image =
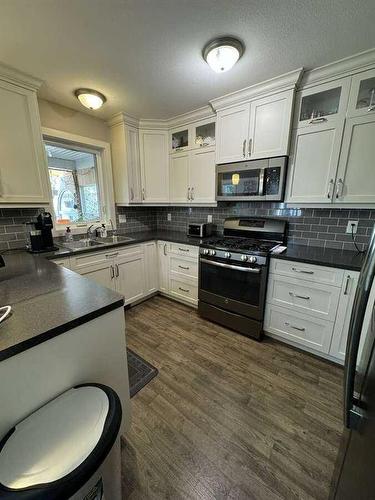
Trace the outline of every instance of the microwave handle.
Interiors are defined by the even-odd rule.
[[[259,196],[263,196],[264,192],[265,173],[266,168],[262,168],[260,169],[259,178],[259,190],[258,194]]]

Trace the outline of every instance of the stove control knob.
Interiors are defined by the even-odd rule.
[[[241,261],[246,262],[248,260],[248,256],[246,255],[241,255]]]
[[[209,254],[209,250],[208,249],[204,249],[203,252],[204,255],[208,255]]]
[[[253,256],[250,256],[249,261],[252,263],[256,263],[257,261],[257,257]]]
[[[209,253],[210,256],[215,256],[216,255],[216,251],[214,250],[210,250]]]
[[[224,257],[228,259],[232,256],[231,255],[229,252],[225,252]]]

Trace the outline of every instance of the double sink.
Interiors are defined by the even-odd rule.
[[[86,239],[74,240],[69,242],[65,242],[60,246],[62,246],[71,250],[79,250],[83,249],[88,248],[111,244],[122,243],[133,241],[134,239],[129,237],[118,235],[111,236],[93,239],[85,238]]]

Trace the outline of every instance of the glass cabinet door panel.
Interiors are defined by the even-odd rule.
[[[367,108],[368,111],[375,111],[375,77],[365,79],[360,82],[356,103],[356,109]]]
[[[202,146],[200,147],[207,146],[211,146],[215,145],[215,122],[205,124],[201,125],[195,127],[194,141],[195,145]]]
[[[341,87],[337,87],[335,88],[304,96],[302,99],[299,121],[305,121],[327,116],[338,113],[341,93]]]
[[[188,147],[189,145],[188,129],[179,131],[175,132],[172,132],[172,139],[171,137],[172,143],[172,150],[178,150],[182,148]]]

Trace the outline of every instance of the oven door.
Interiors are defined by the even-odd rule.
[[[268,266],[251,266],[247,264],[229,264],[223,261],[200,257],[200,275],[199,300],[226,310],[252,318],[261,321],[263,318]]]
[[[238,164],[217,165],[217,200],[229,200],[231,199],[240,201],[251,200],[260,200],[264,199],[264,173],[269,164],[268,160],[261,160],[257,161],[251,161]]]

